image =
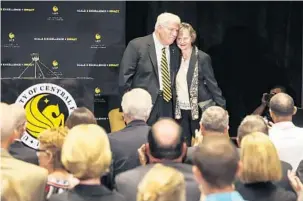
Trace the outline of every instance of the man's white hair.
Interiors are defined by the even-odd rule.
[[[1,141],[5,141],[9,139],[9,137],[13,134],[15,127],[15,121],[12,114],[11,108],[8,104],[1,102],[0,105],[0,121],[1,137]]]
[[[224,130],[224,129],[228,128],[229,122],[229,116],[227,111],[221,107],[217,106],[211,106],[204,111],[201,118],[200,123],[205,129],[206,130],[210,131],[223,132]]]
[[[124,115],[128,116],[130,118],[140,120],[147,120],[149,117],[152,107],[152,100],[151,95],[145,90],[140,88],[136,88],[124,94],[121,105],[123,110]]]
[[[157,18],[157,21],[155,25],[155,31],[159,25],[164,25],[170,23],[176,23],[180,24],[181,23],[181,19],[177,15],[170,13],[165,12],[165,13],[160,14]]]
[[[17,104],[15,103],[10,105],[12,113],[12,115],[15,121],[15,129],[20,129],[20,126],[23,126],[26,121],[26,114],[25,110],[21,104]]]

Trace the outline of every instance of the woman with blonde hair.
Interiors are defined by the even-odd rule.
[[[178,35],[176,41],[178,46],[181,51],[181,62],[177,73],[175,82],[177,95],[175,107],[175,118],[180,124],[184,132],[184,137],[188,146],[191,146],[192,137],[195,137],[195,129],[199,128],[199,122],[201,115],[208,107],[216,105],[223,107],[225,107],[226,102],[218,85],[213,72],[210,56],[197,48],[194,44],[196,39],[196,32],[190,24],[186,23],[181,23]]]
[[[112,159],[112,154],[108,137],[104,129],[97,125],[93,124],[82,124],[74,127],[69,131],[62,148],[62,153],[61,160],[64,166],[72,175],[80,181],[72,190],[60,194],[54,195],[50,198],[50,201],[76,201],[99,200],[124,201],[123,195],[111,191],[100,182],[100,178],[109,171],[110,166]]]
[[[272,201],[296,201],[296,195],[292,192],[286,190],[276,185],[274,182],[279,181],[282,177],[282,172],[281,163],[279,158],[275,147],[266,134],[259,132],[254,132],[254,133],[247,135],[242,139],[241,144],[241,152],[242,170],[239,176],[241,182],[236,182],[235,186],[237,191],[240,193],[245,200]]]
[[[165,166],[161,164],[156,164],[144,177],[138,186],[137,201],[185,201],[185,182],[183,174],[176,170],[170,167]]]
[[[67,172],[63,166],[61,162],[61,150],[66,136],[68,132],[67,128],[60,127],[58,128],[54,128],[48,129],[42,132],[38,137],[39,143],[40,141],[39,149],[36,150],[40,166],[48,170],[48,178],[47,185],[45,189],[46,199],[48,199],[52,194],[56,194],[61,193],[69,189],[72,185],[71,183],[72,179],[72,175]]]

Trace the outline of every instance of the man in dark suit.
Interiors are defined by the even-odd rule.
[[[173,117],[173,106],[175,95],[173,92],[173,85],[177,68],[179,64],[179,51],[177,47],[173,45],[178,33],[180,22],[180,18],[174,14],[168,13],[163,13],[158,16],[154,33],[146,36],[134,39],[130,41],[125,51],[120,65],[119,80],[119,89],[122,96],[127,91],[133,88],[142,88],[148,91],[152,95],[153,108],[147,124],[152,125],[160,117]]]
[[[19,139],[15,139],[13,143],[10,145],[8,150],[11,155],[15,158],[23,161],[37,165],[39,165],[38,158],[35,150],[31,148],[26,145]],[[21,138],[26,129],[26,114],[24,108],[20,105],[16,104],[11,104],[10,106],[12,111],[14,114],[13,115],[16,121],[16,127],[15,129],[17,133],[18,131],[18,135]]]
[[[192,171],[192,166],[187,164],[182,163],[186,154],[187,147],[182,136],[180,126],[173,120],[168,118],[164,118],[155,123],[150,131],[148,135],[148,142],[145,146],[146,150],[146,157],[149,164],[142,166],[136,168],[117,175],[116,180],[116,187],[117,191],[123,195],[126,200],[136,200],[137,187],[141,180],[148,171],[153,167],[155,163],[160,163],[174,168],[184,174],[186,185],[186,200],[194,200],[198,201],[200,198],[200,194],[199,190],[198,185],[195,180]]]
[[[113,155],[113,174],[114,178],[117,174],[132,169],[140,165],[139,157],[137,151],[139,147],[147,142],[147,137],[150,127],[146,123],[150,113],[152,106],[152,100],[150,94],[146,91],[144,89],[136,88],[124,94],[121,105],[122,105],[124,121],[126,122],[127,126],[123,129],[119,131],[109,134],[109,138]],[[135,100],[141,100],[139,101],[133,101]]]

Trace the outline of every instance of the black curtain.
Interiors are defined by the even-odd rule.
[[[207,53],[211,56],[214,70],[216,78],[220,86],[227,101],[227,109],[230,114],[230,129],[231,135],[235,136],[237,127],[242,119],[248,114],[252,113],[261,102],[262,93],[268,92],[270,88],[277,84],[283,85],[287,88],[288,92],[294,99],[297,105],[301,104],[302,72],[302,2],[296,2],[204,2],[188,2],[184,1],[172,2],[128,2],[126,4],[126,43],[135,38],[152,33],[158,15],[163,12],[171,12],[176,14],[180,17],[182,21],[190,23],[194,27],[198,34],[196,43],[199,48]]]

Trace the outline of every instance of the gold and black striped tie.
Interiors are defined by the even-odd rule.
[[[162,83],[163,89],[163,97],[165,101],[169,102],[171,100],[172,96],[172,94],[170,84],[171,83],[170,79],[170,75],[168,69],[168,63],[167,61],[165,48],[162,48],[161,68]]]

